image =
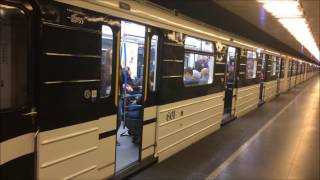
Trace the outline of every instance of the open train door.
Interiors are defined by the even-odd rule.
[[[32,7],[29,3],[21,1],[17,3],[2,1],[0,3],[0,129],[0,164],[1,166],[0,179],[34,179],[34,145],[35,119],[37,114],[35,106],[34,93],[34,54],[33,50],[36,49],[32,45],[34,35],[32,30],[33,16],[33,11]]]
[[[236,74],[238,53],[237,48],[233,47],[228,47],[227,50],[226,70],[226,75],[225,79],[226,85],[225,91],[224,108],[224,117],[222,123],[226,123],[230,121],[231,120],[235,119],[235,110],[236,92],[237,92],[235,88],[236,78]]]
[[[126,172],[139,168],[142,164],[141,162],[151,156],[151,161],[154,160],[155,147],[156,111],[155,102],[157,62],[158,56],[158,43],[159,37],[156,31],[151,28],[141,24],[122,20],[121,23],[121,34],[118,71],[120,72],[118,75],[118,107],[116,161],[116,175],[120,177],[125,176]]]
[[[281,68],[282,68],[284,67],[281,67],[282,61],[282,59],[281,58],[277,58],[277,69],[276,73],[277,83],[276,94],[277,96],[280,95],[280,78]]]
[[[155,161],[156,136],[157,110],[157,100],[159,88],[159,84],[160,77],[158,72],[160,72],[160,52],[159,54],[161,41],[162,39],[161,32],[159,29],[148,27],[147,30],[147,47],[146,51],[147,53],[145,75],[145,87],[144,102],[145,106],[144,107],[143,124],[142,137],[141,152],[140,157],[142,161],[146,162],[146,164],[151,163]]]
[[[287,60],[289,61],[288,64],[288,71],[287,76],[288,78],[287,77],[288,90],[292,89],[291,88],[291,83],[292,69],[292,60],[291,59]]]
[[[259,57],[259,61],[261,61],[260,73],[259,77],[260,81],[260,85],[259,98],[259,104],[257,105],[262,105],[265,101],[264,102],[265,91],[265,87],[264,83],[266,79],[267,75],[267,69],[266,54],[261,54],[260,59]]]

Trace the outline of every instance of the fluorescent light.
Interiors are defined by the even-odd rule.
[[[0,8],[9,9],[14,9],[16,8],[12,6],[8,6],[6,5],[0,4]]]
[[[258,0],[258,2],[262,3],[265,10],[269,12],[273,16],[281,23],[283,27],[289,31],[291,35],[293,35],[296,40],[300,43],[320,62],[320,54],[319,49],[313,37],[310,29],[305,17],[304,18],[303,10],[299,4],[298,0]]]

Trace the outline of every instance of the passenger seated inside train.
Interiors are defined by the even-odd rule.
[[[120,111],[119,113],[121,118],[118,122],[118,129],[121,123],[122,125],[123,123],[123,129],[127,129],[123,133],[122,131],[121,136],[128,136],[132,137],[132,142],[138,144],[140,141],[140,131],[138,127],[138,123],[140,116],[139,111],[141,111],[141,97],[142,95],[141,90],[140,81],[138,78],[134,79],[132,79],[131,74],[130,67],[126,67],[126,68],[121,69],[121,77],[120,81],[121,87],[120,91],[121,95],[119,106]],[[120,145],[120,143],[117,144]]]
[[[191,85],[204,84],[208,84],[209,78],[209,69],[207,67],[201,66],[203,67],[198,67],[193,69],[189,67],[185,68],[184,70],[184,74],[183,78],[185,86],[186,85]]]
[[[184,74],[183,78],[184,80],[184,84],[188,86],[189,85],[203,85],[208,84],[212,82],[212,78],[210,81],[209,69],[209,66],[207,61],[200,59],[194,63],[194,68],[190,67],[186,67],[184,70]]]
[[[208,68],[203,68],[201,71],[201,77],[199,81],[199,84],[207,84],[209,79],[209,73]]]

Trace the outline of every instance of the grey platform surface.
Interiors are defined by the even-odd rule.
[[[285,94],[283,94],[244,116],[224,126],[218,131],[182,151],[168,159],[147,169],[132,177],[132,179],[206,179],[209,175],[210,179],[319,179],[319,77],[317,77],[299,85]],[[238,149],[259,131],[267,122],[271,123],[260,134],[256,135],[246,149],[239,151]],[[221,171],[217,171],[218,166],[229,162],[229,166],[223,167]],[[233,161],[228,161],[233,154],[237,154]],[[279,113],[287,105],[287,109],[280,114]],[[210,176],[218,172],[218,176]]]

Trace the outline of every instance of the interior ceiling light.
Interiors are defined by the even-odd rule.
[[[304,46],[319,62],[320,60],[320,53],[316,43],[313,37],[307,21],[303,13],[303,9],[302,9],[298,0],[256,0],[261,3],[262,3],[265,10],[267,11],[279,21],[285,29],[287,29],[294,38]]]

